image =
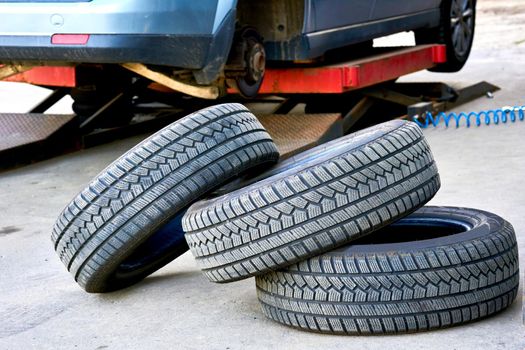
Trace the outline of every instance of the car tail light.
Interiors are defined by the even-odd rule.
[[[86,45],[91,35],[87,34],[54,34],[51,39],[51,43],[55,45]]]

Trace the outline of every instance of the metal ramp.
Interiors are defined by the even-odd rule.
[[[31,155],[32,160],[38,160],[49,156],[57,151],[62,152],[66,149],[74,146],[74,138],[71,134],[75,131],[74,115],[49,115],[38,113],[31,113],[23,114],[11,113],[9,114],[0,114],[0,168],[14,165],[21,163]]]
[[[273,114],[269,115],[256,115],[271,136],[278,148],[282,158],[287,158],[305,150],[309,149],[339,137],[343,136],[342,118],[340,114]],[[308,125],[308,127],[303,126]]]

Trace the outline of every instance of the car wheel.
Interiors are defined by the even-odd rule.
[[[466,62],[470,54],[474,38],[476,14],[476,0],[443,0],[441,8],[441,23],[439,27],[430,29],[424,29],[415,31],[416,44],[421,44],[438,43],[445,44],[447,49],[447,62],[430,69],[431,71],[440,72],[456,72],[462,69]]]
[[[202,110],[185,117],[163,129],[134,147],[100,173],[61,213],[53,229],[52,240],[57,254],[78,283],[88,292],[104,292],[126,287],[140,280],[165,265],[188,249],[179,223],[186,208],[205,194],[241,173],[261,164],[278,161],[278,151],[271,138],[255,116],[240,104],[224,104]]]
[[[237,89],[244,98],[254,98],[257,94],[262,84],[266,68],[266,54],[262,38],[254,28],[248,27],[242,29],[235,40],[240,47],[241,57],[245,71],[243,75],[236,78]]]
[[[414,123],[397,120],[378,125],[327,143],[295,156],[279,164],[275,168],[246,184],[239,189],[218,197],[200,201],[189,208],[183,219],[183,226],[190,249],[207,278],[214,282],[229,282],[264,273],[330,250],[358,238],[411,213],[432,198],[439,188],[439,175],[428,145],[419,127]]]
[[[473,321],[495,313],[508,307],[516,297],[519,283],[518,251],[514,230],[508,222],[493,214],[473,209],[438,207],[426,207],[392,225],[337,250],[300,262],[285,269],[257,277],[256,282],[258,296],[267,317],[280,323],[304,330],[327,333],[358,334],[406,333],[447,327]]]

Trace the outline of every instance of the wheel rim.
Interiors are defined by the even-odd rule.
[[[473,0],[453,0],[452,3],[450,16],[451,18],[451,29],[453,46],[457,56],[465,56],[469,51],[473,36],[474,30],[474,11]]]

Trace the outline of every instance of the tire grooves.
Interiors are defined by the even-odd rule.
[[[75,217],[85,212],[90,205],[98,199],[111,188],[111,185],[105,184],[99,176],[97,176],[97,181],[101,181],[106,188],[100,193],[93,188],[91,182],[86,190],[94,192],[97,194],[91,201],[87,201],[86,207],[82,208],[78,208],[76,201],[72,201],[64,210],[60,215],[58,223],[63,218],[63,214],[68,210],[71,205],[74,205],[80,211],[76,214],[68,213]],[[178,136],[178,138],[172,141],[164,137],[161,133],[168,130],[175,132],[171,130],[172,126],[168,126],[150,137],[141,142],[141,144],[151,141],[156,137],[160,137],[164,138],[170,142],[169,146],[178,142],[186,136],[196,131],[184,125],[184,127],[188,128],[188,132]],[[239,114],[239,111],[232,111],[221,116],[216,119],[212,118],[200,125],[199,130],[207,127],[217,121],[220,121],[227,118],[227,117]],[[68,220],[68,223],[62,228],[56,230],[56,232],[62,232],[55,238],[55,232],[53,232],[53,240],[55,243],[55,249],[64,234],[72,224],[74,220]],[[116,163],[123,160],[130,162],[132,160],[125,158],[140,148],[139,146],[135,146],[130,150],[113,162]],[[124,170],[124,176],[115,178],[108,170],[115,164],[112,163],[99,174],[106,173],[117,180],[117,181],[128,175],[126,170]],[[143,161],[147,161],[157,153],[153,153]],[[139,164],[135,164],[133,170],[139,167]],[[202,117],[206,117],[200,112],[196,112]],[[84,190],[78,193],[84,195]],[[197,123],[199,122],[195,121],[193,122]]]
[[[330,162],[337,166],[344,174],[336,177],[330,180],[330,183],[335,182],[341,179],[363,171],[364,170],[380,163],[388,158],[393,158],[407,150],[412,148],[421,143],[426,147],[426,153],[430,153],[428,145],[422,135],[413,141],[413,142],[399,148],[395,151],[390,153],[385,157],[380,156],[371,146],[370,148],[379,158],[376,162],[370,159],[370,162],[355,169],[348,173],[345,173],[334,160],[341,159],[350,154],[349,151],[321,164],[316,164],[301,170],[300,175],[307,172],[315,176],[312,172],[307,171],[322,166]],[[190,219],[206,212],[208,208],[207,207],[203,210],[196,210],[188,214],[184,220],[188,232],[192,234],[197,234],[202,231],[207,230],[221,224],[222,223],[215,223],[211,225],[206,225],[206,227],[193,227],[193,224],[190,224]],[[257,211],[264,210],[266,207],[273,206],[286,202],[291,197],[286,197],[275,202],[267,201],[269,204],[261,206],[254,211],[248,211],[244,214],[238,216],[236,219],[240,219],[245,216]],[[388,138],[392,138],[392,134],[387,134],[351,151],[353,153],[360,151],[369,146],[383,140],[388,140]],[[310,192],[327,186],[327,184],[318,178],[320,184],[315,186],[311,186],[303,182],[303,186],[308,187],[306,190],[294,193],[294,196],[299,195],[303,192]],[[392,133],[397,132],[404,127],[402,126],[390,132]],[[212,207],[216,210],[216,205]],[[248,195],[247,197],[251,199]]]
[[[263,312],[268,318],[276,320],[281,323],[294,328],[320,333],[360,335],[367,334],[380,334],[411,333],[449,327],[459,324],[463,324],[483,319],[497,313],[510,306],[516,297],[519,289],[516,286],[514,289],[504,294],[482,302],[469,305],[463,307],[434,312],[430,314],[415,314],[407,318],[415,318],[409,322],[406,318],[393,316],[389,316],[381,318],[375,317],[349,318],[347,319],[362,321],[366,323],[367,327],[360,326],[358,322],[354,323],[356,329],[348,329],[344,322],[340,322],[341,330],[334,330],[329,321],[331,319],[337,321],[341,320],[328,317],[320,316],[306,316],[315,322],[316,327],[298,325],[298,314],[287,312],[266,304],[262,305]],[[462,319],[458,321],[453,320],[452,314],[455,310],[461,312]],[[319,326],[319,319],[326,320],[330,330],[326,330]],[[416,317],[424,317],[426,326],[420,326]],[[373,321],[381,325],[381,330],[374,329]],[[433,316],[439,320],[437,324],[432,322],[428,317]],[[479,316],[472,316],[473,309],[476,309]],[[490,312],[490,303],[496,304]],[[392,326],[386,325],[386,319],[388,319]],[[399,328],[399,321],[403,322],[403,327]],[[410,324],[419,324],[411,329]],[[471,314],[466,320],[464,314]],[[294,317],[296,322],[294,323],[289,320]],[[443,314],[447,314],[446,322]],[[283,315],[286,315],[287,321]],[[500,306],[496,307],[499,302]]]
[[[360,167],[348,173],[344,173],[343,169],[339,169],[345,174],[332,178],[329,182],[325,182],[319,179],[320,184],[316,186],[310,186],[303,182],[304,186],[309,188],[305,189],[307,190],[295,192],[293,196],[286,197],[274,202],[268,202],[271,203],[264,206],[260,206],[255,210],[245,210],[246,213],[237,216],[234,220],[241,220],[245,217],[264,210],[268,207],[275,206],[287,202],[290,198],[299,196],[306,192],[312,192],[328,186],[345,178],[361,173],[374,165],[378,165],[383,162],[387,161],[387,159],[383,158]],[[388,159],[395,158],[395,156],[403,153],[409,149],[417,146],[422,143],[425,147],[424,138],[420,138],[412,145],[408,145],[388,155]],[[223,224],[224,223],[218,222],[199,229],[190,231],[192,235],[196,235],[203,231],[207,231]],[[428,155],[429,150],[428,146],[418,155]],[[197,212],[191,213],[191,216],[199,215],[201,212]],[[345,154],[333,159],[342,158],[347,154]],[[302,180],[302,174],[298,174],[298,178]],[[300,173],[306,172],[308,170],[305,170]],[[291,193],[295,191],[290,189]],[[315,175],[313,172],[309,174]],[[278,193],[275,189],[274,193]],[[248,195],[247,198],[252,199]],[[285,181],[284,184],[288,185]],[[335,162],[333,164],[338,165]],[[377,174],[376,174],[378,176],[382,176]]]
[[[376,212],[380,209],[399,200],[399,198],[394,198],[381,204],[381,207],[375,207],[349,219],[348,220],[340,221],[331,226],[323,227],[323,230],[329,230],[344,224],[352,222],[359,218],[366,218],[368,214]],[[416,187],[409,192],[402,195],[402,197],[406,197],[413,193],[415,193],[419,190],[434,182],[437,176],[430,177],[430,179]],[[217,253],[209,254],[205,256],[195,256],[196,261],[222,255],[222,251]],[[302,222],[298,226],[300,227],[305,224],[316,221],[333,213],[328,213],[310,220]],[[236,246],[231,250],[245,246],[247,246],[260,240],[264,241],[269,236],[265,236],[241,246]],[[306,236],[295,239],[297,240],[286,242],[289,243],[294,243],[298,241],[307,240],[311,236]],[[374,197],[377,197],[377,192],[373,195],[367,196],[367,198],[356,202],[355,205]],[[407,180],[405,178],[404,181],[394,184],[391,188],[404,184]],[[432,168],[432,165],[427,168],[421,170],[423,172]],[[210,269],[204,268],[203,272]],[[376,225],[370,225],[370,227],[374,227]],[[278,249],[282,247],[275,247]],[[219,266],[225,266],[224,264]]]
[[[111,239],[116,238],[112,235],[109,235],[104,241],[99,244],[97,249],[93,250],[80,266],[75,273],[74,277],[76,282],[79,275],[82,271],[85,266],[90,260],[98,251],[101,248]],[[67,266],[67,268],[69,271],[76,257],[80,252],[84,246],[85,246],[89,243],[88,241],[94,236],[90,236],[80,247],[76,249],[74,255],[70,260]],[[134,219],[138,214],[146,215],[138,211],[136,214],[129,218],[127,222],[123,225],[118,228],[122,227],[130,221]],[[255,143],[250,144],[245,147],[246,149],[255,144],[265,144],[269,142],[267,140],[263,140],[263,141]],[[148,205],[148,207],[156,205],[154,202]],[[215,162],[227,157],[220,157],[222,158],[214,160]],[[147,207],[140,209],[145,211]],[[240,147],[237,151],[242,150]],[[232,154],[227,155],[232,157]],[[164,194],[169,191],[168,189]],[[206,170],[205,168],[200,170]],[[159,196],[157,199],[161,198]],[[98,228],[102,229],[103,227]]]
[[[277,150],[269,135],[254,116],[243,105],[231,104],[213,107],[193,114],[165,128],[140,143],[103,170],[61,213],[53,230],[52,239],[61,259],[80,285],[88,291],[100,292],[126,282],[107,280],[113,278],[112,269],[146,240],[162,222],[167,222],[178,207],[183,208],[197,198],[199,193],[205,193],[229,178],[256,165],[277,160]],[[147,269],[160,267],[153,262]]]
[[[346,205],[349,207],[357,206],[361,203],[378,196],[379,193],[397,187],[406,183],[410,179],[404,178],[380,189],[379,191],[371,193],[356,200],[350,205]],[[324,213],[318,216],[308,219],[297,224],[295,226],[301,227],[309,223],[314,222],[338,213],[340,211],[345,211],[346,208]],[[230,249],[235,249],[251,245],[260,241],[267,239],[276,233],[271,233],[271,234],[254,239],[244,244],[235,246]],[[411,174],[411,176],[417,176],[422,174],[427,171],[435,168],[435,163],[433,162]],[[365,215],[361,214],[348,220],[338,222],[332,226],[322,228],[327,230],[339,225],[350,222],[359,217],[368,217]],[[221,255],[224,250],[215,252],[204,256],[206,258],[213,257],[219,255]],[[436,177],[434,176],[427,181],[422,185],[430,183]],[[389,204],[393,204],[391,199],[382,205],[383,207]],[[376,212],[378,208],[374,208],[365,213]],[[202,256],[195,256],[196,260],[202,259]],[[373,223],[369,222],[370,227],[374,226]],[[417,190],[425,186],[418,186]],[[231,233],[234,235],[239,235],[235,233]],[[397,197],[394,202],[398,200]]]
[[[283,174],[277,173],[275,181],[271,176],[230,194],[207,201],[201,201],[190,208],[183,219],[183,225],[190,248],[206,276],[212,281],[219,282],[233,281],[285,266],[343,244],[406,215],[421,206],[435,194],[440,184],[434,160],[420,129],[412,123],[391,123],[387,126],[379,126],[382,136],[365,140],[357,146],[343,138],[332,158],[319,153],[313,157],[324,157],[312,162],[306,157],[298,157],[306,164],[290,168],[284,167]]]
[[[516,297],[519,283],[519,262],[517,242],[513,228],[509,223],[493,214],[464,208],[428,207],[421,210],[419,216],[432,215],[448,216],[447,220],[460,221],[462,217],[474,217],[475,224],[470,233],[451,238],[436,245],[407,245],[406,249],[398,248],[374,249],[374,245],[363,245],[369,248],[361,252],[358,245],[311,258],[282,270],[256,277],[257,292],[265,314],[273,320],[297,328],[326,333],[351,334],[412,332],[450,326],[482,318],[508,307]],[[413,268],[422,256],[430,268]],[[393,271],[385,271],[385,261],[389,262],[388,267]],[[437,258],[445,255],[446,259]]]
[[[117,215],[127,208],[125,206],[131,205],[139,200],[141,200],[143,196],[148,194],[147,192],[154,189],[155,187],[159,187],[166,181],[171,180],[170,176],[165,178],[153,184],[140,194],[134,197],[132,201],[129,202],[124,206],[112,214],[113,216]],[[262,140],[260,140],[248,144],[236,150],[235,153],[225,155],[215,159],[214,161],[220,161],[237,153],[237,151],[242,151],[250,148],[255,145],[270,143],[272,142],[270,138]],[[228,140],[214,146],[215,147],[221,147],[231,142],[232,143],[238,139],[242,139],[244,136],[256,133],[257,132],[266,132],[263,130],[254,130],[254,132],[245,132],[234,139]],[[71,244],[72,240],[77,238],[77,235],[82,234],[82,232],[77,232],[71,237],[69,237],[68,242],[64,243],[60,253],[57,252],[61,258],[65,251],[67,251],[67,247]],[[184,179],[177,183],[171,188],[166,190],[163,194],[164,194],[182,183],[187,179]],[[207,167],[202,167],[196,174],[206,171]],[[185,166],[198,160],[198,158],[182,165]],[[102,226],[97,227],[97,231],[101,229],[109,222],[105,222]],[[209,151],[214,151],[214,148],[210,148],[206,153]],[[102,205],[94,204],[100,207],[104,207]],[[61,243],[57,242],[57,247]],[[113,188],[111,184],[109,189]],[[178,195],[176,192],[172,194]],[[153,201],[150,205],[154,205]]]
[[[126,206],[132,205],[134,203],[138,200],[141,199],[143,194],[147,194],[147,190],[152,190],[156,186],[162,184],[163,181],[168,179],[168,176],[162,180],[149,188],[140,195],[136,197],[130,202],[128,203],[119,210],[113,213],[113,217],[120,214],[122,210],[126,209]],[[77,247],[75,247],[76,252],[69,260],[67,267],[68,271],[76,256],[82,249],[85,246],[89,243],[89,241],[95,237],[95,235],[91,235],[80,245]],[[250,148],[254,145],[261,144],[265,144],[269,142],[268,140],[261,140],[256,142],[246,145],[241,148],[238,148],[235,152]],[[127,219],[129,220],[124,224],[119,226],[115,225],[116,229],[117,230],[121,228],[138,215],[146,215],[140,211],[137,211],[137,213]],[[227,158],[232,156],[234,154],[227,154],[218,158],[214,159],[214,161],[219,161]],[[107,224],[111,223],[111,219],[102,225],[96,228],[100,230],[106,227]],[[151,202],[145,207],[140,210],[145,210],[151,206],[155,206],[155,202]],[[165,194],[171,191],[173,187],[163,192],[157,199],[161,198]],[[194,174],[196,175],[199,173],[207,170],[207,168],[202,168]],[[102,245],[109,239],[114,237],[111,235],[103,242],[99,244]],[[67,249],[65,245],[63,251],[59,255],[61,256]],[[183,182],[179,182],[174,187],[178,186]]]
[[[265,252],[238,260],[233,263],[216,266],[208,268],[200,268],[206,275],[211,271],[215,271],[245,261],[250,262],[250,261],[265,255],[271,252],[279,252],[283,247],[275,247]],[[435,183],[435,177],[427,182],[421,185],[417,188],[418,190],[428,186],[430,184]],[[265,272],[285,266],[286,264],[280,264],[274,261],[275,266],[270,269],[270,268],[263,270]],[[303,259],[304,257],[296,257],[288,261],[287,260],[287,264],[291,264],[295,263]],[[356,239],[361,237],[368,232],[372,230],[367,230],[362,233],[363,234],[352,236]],[[392,204],[400,199],[396,198],[390,201],[385,203],[385,205]],[[382,208],[374,208],[367,212],[367,214],[377,212],[377,210]],[[307,241],[308,239],[314,237],[303,237],[297,241]],[[323,248],[324,250],[334,248],[337,246],[324,246]],[[415,191],[410,193],[406,193],[403,197],[411,196],[409,195],[416,192]],[[411,211],[407,212],[408,215],[410,212],[416,210],[418,206],[414,206]],[[230,276],[232,281],[237,280],[237,278]],[[200,257],[195,259],[198,261],[205,257]],[[362,218],[365,215],[361,215],[356,218]],[[339,246],[345,243],[344,242],[340,242]],[[378,229],[383,226],[374,227]],[[296,243],[296,241],[293,241],[289,243]],[[389,223],[390,222],[385,222],[385,225]],[[306,250],[308,248],[303,246]],[[421,203],[422,206],[425,203]],[[319,246],[323,246],[320,243]],[[269,255],[268,257],[272,259]],[[391,220],[391,222],[395,220]]]

